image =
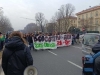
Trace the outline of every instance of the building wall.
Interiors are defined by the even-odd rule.
[[[90,23],[86,25],[88,25],[87,31],[88,30],[99,30],[100,32],[100,9],[96,9],[98,10],[95,10],[88,12],[77,15],[77,25],[82,31],[83,26],[82,28],[82,22],[83,20],[82,19],[86,20]],[[86,24],[85,21],[84,23]]]
[[[57,24],[56,27],[56,31],[61,32],[66,32],[66,28],[68,28],[72,26],[78,27],[77,26],[77,17],[72,17],[69,19],[64,18],[59,20],[58,20],[56,24]],[[69,26],[66,25],[65,21],[68,21],[69,22]],[[66,26],[66,27],[65,28],[65,26]]]

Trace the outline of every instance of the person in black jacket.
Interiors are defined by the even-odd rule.
[[[31,55],[30,50],[27,46],[27,44],[25,40],[23,38],[22,33],[19,32],[19,31],[15,31],[11,33],[10,36],[9,41],[5,44],[5,48],[3,52],[2,59],[2,67],[5,75],[23,75],[23,73],[26,67],[32,65],[33,65],[33,59]]]
[[[33,43],[33,39],[31,38],[33,38],[32,33],[29,33],[28,38],[28,42],[30,46],[29,49],[30,47],[30,51],[32,47],[34,51]]]

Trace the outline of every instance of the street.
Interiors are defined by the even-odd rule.
[[[76,45],[74,46],[64,47],[58,48],[55,50],[47,50],[41,51],[41,50],[36,52],[36,51],[31,50],[32,55],[34,60],[34,65],[37,69],[38,71],[38,75],[82,75],[82,63],[81,59],[83,55],[81,50],[81,46],[80,45]],[[2,73],[1,75],[3,75]]]
[[[82,55],[81,46],[79,45],[75,45],[77,46],[63,47],[59,48],[55,50],[50,50],[40,51],[34,52],[36,51],[31,51],[31,52],[33,56],[34,61],[34,65],[37,69],[38,71],[38,75],[82,75],[82,63],[81,59],[83,54]]]

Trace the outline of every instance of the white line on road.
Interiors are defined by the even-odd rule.
[[[89,54],[91,53],[84,50],[81,50],[85,53]],[[81,47],[73,46],[71,46],[75,48],[82,49]]]
[[[52,54],[57,56],[58,55],[53,52],[48,50],[48,52],[52,53]]]
[[[82,49],[81,47],[73,46],[71,47]]]
[[[82,67],[68,60],[69,63],[81,69],[82,69]]]
[[[91,53],[84,50],[81,50],[84,52],[88,54],[89,54]]]

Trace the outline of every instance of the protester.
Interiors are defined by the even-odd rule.
[[[49,42],[49,34],[47,33],[45,33],[44,40],[45,42]]]
[[[15,31],[11,33],[9,38],[9,42],[6,43],[5,46],[2,57],[2,67],[5,75],[23,75],[23,73],[26,67],[32,65],[33,65],[33,59],[31,55],[30,50],[27,46],[28,45],[23,37],[22,33],[19,32],[19,31]]]
[[[5,42],[6,44],[9,40],[9,37],[11,33],[11,31],[9,33],[8,31],[5,38]]]
[[[76,39],[77,43],[80,43],[79,38],[79,32],[76,36]]]
[[[0,52],[3,48],[5,39],[4,35],[0,32]]]
[[[76,40],[75,36],[76,35],[72,34],[72,44],[73,46],[76,42],[77,44]]]
[[[38,41],[38,35],[40,34],[36,33],[34,36],[34,41]]]
[[[30,49],[30,51],[32,47],[34,51],[33,43],[32,34],[33,33],[29,33],[28,36],[28,41]]]

